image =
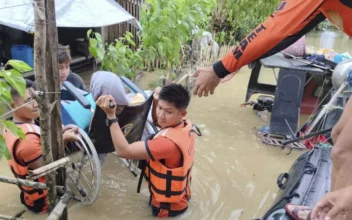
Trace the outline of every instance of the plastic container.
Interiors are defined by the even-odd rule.
[[[11,48],[11,55],[12,59],[24,61],[26,63],[31,67],[33,68],[34,66],[34,61],[33,63],[34,57],[33,52],[33,48],[32,48],[28,45],[13,45]]]
[[[333,61],[337,63],[339,63],[345,60],[351,59],[352,58],[343,54],[336,54],[338,55],[334,56]]]

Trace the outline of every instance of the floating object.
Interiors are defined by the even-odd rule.
[[[285,205],[289,203],[296,205],[300,205],[312,207],[330,190],[331,174],[331,160],[330,158],[331,148],[317,148],[312,151],[302,154],[293,164],[287,173],[281,173],[278,177],[276,181],[279,191],[275,200],[271,207],[261,219],[264,220],[281,220],[292,219],[285,213]],[[274,179],[272,184],[275,184]]]

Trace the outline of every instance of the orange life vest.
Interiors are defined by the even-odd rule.
[[[22,192],[21,198],[21,202],[29,209],[35,212],[39,213],[47,211],[47,204],[46,200],[47,190],[41,190],[25,186],[19,186],[19,187]],[[30,168],[24,161],[20,161],[16,156],[16,146],[19,138],[13,135],[10,131],[5,128],[4,131],[4,137],[6,142],[7,148],[8,148],[12,158],[8,162],[11,170],[16,178],[26,179],[28,172]],[[23,124],[17,124],[18,127],[22,129],[25,135],[30,134],[35,134],[40,136],[40,129],[38,126],[31,124],[25,123]],[[41,177],[33,181],[45,183],[45,177]]]
[[[176,144],[179,148],[181,150],[183,163],[181,167],[175,168],[168,168],[159,160],[154,161],[150,160],[147,161],[147,166],[145,172],[151,193],[155,196],[156,200],[161,203],[172,203],[179,202],[187,192],[187,187],[189,186],[191,179],[191,172],[193,164],[195,151],[195,132],[192,123],[188,120],[184,119],[178,126],[162,129],[154,138],[161,136],[168,138]]]

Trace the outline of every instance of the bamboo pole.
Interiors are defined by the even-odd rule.
[[[11,184],[24,186],[31,187],[37,189],[42,189],[42,190],[46,189],[46,184],[38,182],[35,182],[27,180],[15,178],[6,177],[4,176],[0,176],[0,182],[2,182]]]
[[[0,219],[7,220],[26,220],[22,218],[17,218],[12,216],[2,215],[0,213]]]
[[[73,194],[69,191],[67,191],[61,198],[57,205],[55,207],[50,214],[46,220],[59,220],[61,216],[61,215],[67,208],[67,206],[73,197]]]
[[[25,211],[26,210],[22,211],[18,213],[14,216],[2,215],[0,213],[0,219],[9,220],[26,220],[22,218],[20,218],[23,214]]]
[[[27,179],[31,180],[36,179],[47,174],[51,172],[53,172],[58,169],[62,167],[65,167],[69,162],[70,161],[68,157],[66,157],[59,160],[55,161],[52,163],[46,165],[35,170],[29,171],[29,176]]]

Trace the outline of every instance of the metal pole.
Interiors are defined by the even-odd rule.
[[[305,133],[305,135],[306,135],[312,132],[312,131],[315,127],[329,110],[331,109],[331,107],[335,105],[338,97],[341,94],[348,84],[347,82],[344,82],[336,92],[329,102],[329,103],[325,105],[318,115],[314,120]]]

